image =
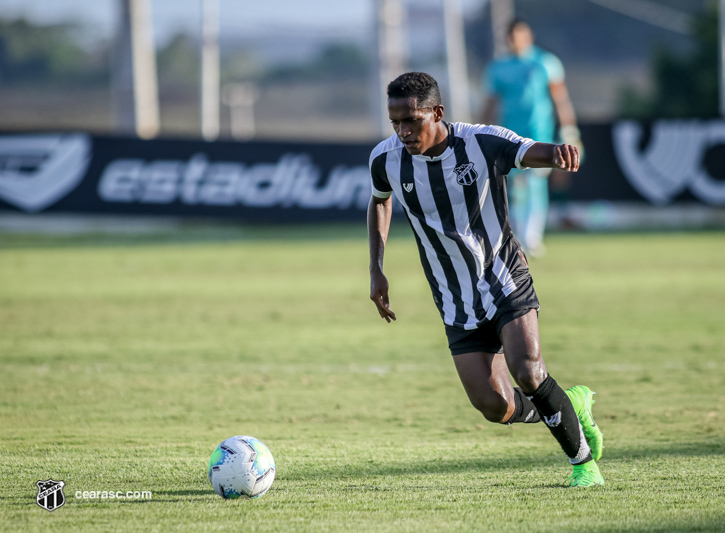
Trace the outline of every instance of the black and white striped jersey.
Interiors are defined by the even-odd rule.
[[[445,324],[466,329],[474,329],[494,316],[503,299],[516,289],[516,284],[510,273],[513,258],[512,247],[503,246],[513,236],[508,221],[506,189],[506,176],[514,166],[523,169],[521,159],[534,142],[502,127],[454,123],[448,125],[448,146],[443,154],[433,158],[421,155],[409,155],[396,134],[378,144],[369,157],[373,196],[387,199],[393,192],[402,205],[414,232],[423,268],[434,298]]]

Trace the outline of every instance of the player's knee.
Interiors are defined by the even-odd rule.
[[[500,423],[506,419],[506,415],[509,409],[509,406],[505,399],[502,398],[498,399],[471,399],[472,404],[484,417],[487,420],[494,423]]]
[[[546,378],[547,373],[543,364],[532,364],[519,369],[513,375],[515,381],[522,390],[529,393],[534,392]]]

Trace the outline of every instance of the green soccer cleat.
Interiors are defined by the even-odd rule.
[[[565,483],[565,487],[589,487],[605,484],[604,479],[600,472],[596,462],[592,460],[586,463],[573,465],[573,472],[567,479]]]
[[[592,398],[595,393],[587,387],[582,385],[578,385],[570,388],[565,391],[572,403],[581,425],[586,440],[591,450],[592,458],[596,461],[601,458],[603,450],[603,434],[595,423],[592,413],[592,406],[595,402]]]

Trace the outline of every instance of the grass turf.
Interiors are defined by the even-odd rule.
[[[444,334],[421,270],[412,237],[402,230],[389,241],[386,263],[397,324],[384,324],[368,299],[367,248],[364,234],[358,229],[262,228],[237,235],[229,228],[222,243],[207,235],[123,237],[54,237],[0,236],[0,531],[168,531],[172,530],[323,531],[725,531],[725,410],[723,341],[725,297],[723,233],[557,236],[548,239],[549,256],[531,264],[542,308],[540,317],[543,353],[551,374],[565,387],[582,382],[598,392],[594,414],[605,434],[605,454],[599,464],[608,484],[587,491],[560,487],[571,468],[544,425],[504,427],[487,423],[468,403],[447,352]],[[220,440],[236,434],[256,435],[271,448],[278,466],[277,478],[268,495],[253,501],[225,501],[214,494],[206,478],[206,460]],[[35,505],[36,480],[64,479],[67,504],[51,514]],[[119,501],[75,499],[75,491],[150,490],[152,500]]]

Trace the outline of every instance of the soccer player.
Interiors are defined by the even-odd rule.
[[[506,176],[512,168],[557,168],[574,172],[580,167],[577,147],[536,142],[501,127],[445,122],[438,84],[429,74],[414,72],[401,75],[387,86],[388,112],[395,134],[376,146],[370,157],[372,192],[367,221],[369,235],[371,296],[381,317],[389,323],[397,318],[389,304],[389,283],[383,272],[384,251],[391,218],[393,193],[402,205],[415,235],[423,269],[444,324],[455,366],[470,401],[490,422],[506,424],[544,421],[573,464],[573,473],[567,480],[568,486],[591,486],[605,483],[595,462],[602,454],[602,434],[592,419],[592,390],[580,385],[564,391],[548,373],[540,351],[538,324],[539,306],[525,256],[507,221]],[[518,386],[513,387],[509,372]]]
[[[523,136],[549,143],[553,142],[556,126],[555,109],[561,126],[560,135],[562,142],[582,148],[573,107],[570,101],[564,79],[564,69],[560,60],[554,55],[535,46],[533,34],[529,26],[518,18],[509,25],[508,42],[511,53],[492,62],[485,72],[484,85],[487,96],[484,105],[482,121],[488,124],[499,124]],[[536,256],[544,254],[543,239],[549,203],[547,178],[552,170],[548,168],[538,168],[524,172],[514,169],[509,176],[509,194],[512,227],[529,255]],[[500,111],[500,118],[496,120],[496,110]]]

